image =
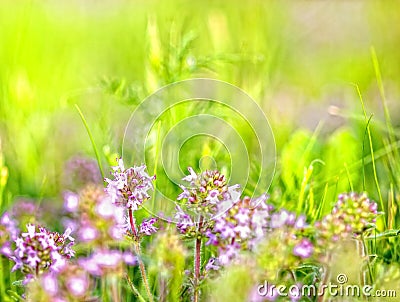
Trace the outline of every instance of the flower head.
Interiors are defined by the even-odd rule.
[[[26,296],[27,294],[28,301],[46,301],[50,302],[69,301],[87,301],[91,300],[90,293],[94,284],[91,280],[89,275],[84,268],[76,264],[65,265],[58,273],[50,272],[44,273],[39,277],[28,284]]]
[[[349,193],[339,194],[338,200],[331,212],[315,223],[318,248],[321,252],[325,250],[329,250],[335,248],[337,241],[344,240],[353,236],[357,236],[374,226],[378,214],[377,207],[377,203],[369,199],[366,194]]]
[[[189,167],[188,169],[190,174],[182,179],[190,184],[187,186],[180,186],[183,191],[177,198],[188,210],[199,215],[209,217],[221,212],[222,209],[226,210],[233,205],[239,195],[240,194],[235,194],[239,186],[228,187],[226,177],[217,170],[211,171],[208,170],[198,174],[194,172],[193,168]]]
[[[0,221],[0,254],[2,254],[7,257],[10,257],[12,253],[11,248],[11,242],[17,239],[19,232],[18,228],[17,227],[17,223],[11,216],[8,212],[6,212],[1,216]]]
[[[90,185],[81,190],[79,193],[67,192],[64,193],[64,206],[68,213],[69,218],[66,222],[73,227],[73,231],[77,233],[77,240],[87,243],[101,243],[107,240],[120,240],[126,232],[126,222],[125,209],[117,206],[113,204],[111,198],[104,191],[102,187]]]
[[[157,222],[157,219],[155,218],[151,218],[143,220],[140,226],[139,233],[149,236],[157,232],[157,228],[153,225]]]
[[[73,238],[69,236],[71,231],[67,229],[63,235],[56,232],[51,232],[41,226],[37,226],[32,224],[27,225],[28,232],[24,233],[15,240],[16,248],[11,257],[10,257],[15,263],[13,271],[19,269],[27,276],[37,276],[47,271],[58,271],[65,265],[66,260],[74,256],[74,252],[71,248],[74,242]]]
[[[113,179],[106,178],[105,180],[108,184],[106,190],[107,193],[111,196],[113,203],[123,206],[129,209],[136,210],[143,204],[143,202],[150,198],[148,191],[153,189],[153,181],[156,176],[150,177],[145,171],[146,167],[145,165],[130,167],[132,168],[125,169],[122,159],[119,159],[118,166],[113,167]]]
[[[309,258],[312,254],[314,249],[313,245],[309,239],[304,238],[295,246],[293,250],[293,254],[302,258]]]

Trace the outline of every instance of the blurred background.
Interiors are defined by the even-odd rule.
[[[166,84],[193,77],[208,77],[229,82],[241,88],[257,101],[270,121],[276,139],[278,162],[275,178],[270,190],[272,202],[294,209],[300,198],[311,212],[323,200],[330,204],[340,191],[368,191],[374,199],[386,202],[389,192],[397,192],[400,188],[397,151],[399,131],[400,103],[400,14],[400,1],[213,1],[209,0],[197,1],[5,1],[0,6],[0,132],[3,174],[2,210],[20,197],[57,199],[64,188],[73,188],[85,170],[89,177],[101,179],[96,165],[87,160],[96,158],[89,137],[74,104],[79,106],[92,132],[106,175],[115,155],[120,154],[124,129],[133,110],[147,96]],[[188,165],[197,153],[188,149],[181,165]],[[367,122],[371,114],[371,147],[366,133]],[[358,86],[364,102],[365,114],[357,90]],[[370,156],[372,146],[375,151],[374,157]]]

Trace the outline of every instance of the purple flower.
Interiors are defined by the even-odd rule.
[[[205,267],[206,271],[217,270],[221,269],[220,268],[220,266],[218,264],[218,259],[213,257],[211,257]]]
[[[3,238],[8,237],[13,240],[15,240],[18,236],[19,231],[17,227],[17,222],[13,219],[11,217],[9,213],[5,212],[0,219],[0,237]]]
[[[298,217],[296,221],[294,226],[298,229],[302,229],[306,227],[307,226],[306,222],[306,218],[305,215],[302,215]]]
[[[4,243],[0,248],[0,254],[2,254],[7,257],[10,258],[12,255],[12,251],[13,253],[11,246],[11,242],[8,242],[8,241]]]
[[[239,210],[237,214],[234,217],[238,223],[238,224],[243,225],[249,224],[248,223],[250,219],[249,215],[250,213],[249,209],[245,208],[239,208]]]
[[[74,212],[78,210],[79,202],[79,195],[69,191],[65,191],[67,192],[64,192],[64,209],[68,212]]]
[[[75,189],[81,188],[86,185],[91,184],[96,184],[101,182],[101,175],[96,161],[90,158],[83,157],[78,155],[70,159],[65,165],[65,170],[63,176],[63,182],[68,188]]]
[[[295,246],[293,250],[293,254],[300,257],[304,259],[309,258],[313,253],[314,249],[313,245],[309,239],[304,238]]]
[[[219,242],[218,238],[214,233],[209,230],[207,230],[205,234],[208,238],[209,239],[206,243],[206,245],[212,245],[217,246]]]
[[[242,225],[238,224],[234,229],[234,230],[238,235],[241,239],[245,239],[249,238],[252,232],[249,226],[247,225]]]
[[[220,233],[222,238],[227,239],[234,238],[236,235],[235,231],[235,227],[232,223],[228,222],[226,222],[224,226],[221,230]]]
[[[237,243],[233,243],[229,245],[228,245],[223,248],[219,248],[219,255],[218,260],[222,265],[226,265],[231,262],[232,259],[236,257],[239,252],[240,248],[240,247]]]
[[[179,206],[176,206],[176,211],[175,216],[174,218],[178,221],[177,224],[177,229],[183,234],[193,227],[194,227],[194,223],[190,216],[183,211]]]
[[[85,258],[79,258],[78,262],[87,272],[95,276],[102,276],[106,274],[120,274],[122,271],[123,265],[134,265],[137,263],[136,259],[132,254],[118,250],[111,250],[103,248],[94,251],[89,257]]]
[[[192,182],[196,180],[197,180],[198,177],[196,173],[195,172],[192,167],[188,167],[188,170],[190,174],[189,175],[184,177],[184,178],[181,179],[188,182]]]
[[[197,174],[194,172],[193,168],[189,167],[188,168],[190,174],[181,180],[188,182],[188,186],[179,185],[183,191],[176,200],[180,200],[187,208],[189,210],[199,215],[206,216],[211,216],[222,212],[221,207],[225,210],[229,208],[225,204],[228,203],[231,207],[233,204],[232,200],[234,195],[238,198],[240,194],[232,194],[237,191],[237,186],[232,187],[228,187],[225,176],[216,170],[212,171],[207,171]]]
[[[20,269],[24,272],[26,276],[35,276],[49,270],[55,272],[59,271],[65,264],[66,260],[74,256],[74,251],[70,248],[73,244],[73,239],[70,235],[70,230],[67,229],[63,235],[55,232],[50,232],[45,228],[31,224],[27,225],[28,232],[22,234],[15,240],[16,248],[12,255],[10,257],[15,263],[13,271]]]
[[[49,295],[54,296],[58,293],[59,287],[57,279],[55,275],[51,273],[48,273],[44,274],[41,280],[42,286],[43,288]]]
[[[89,286],[89,282],[87,278],[83,273],[81,276],[72,276],[66,280],[66,285],[68,289],[70,294],[75,297],[82,297],[87,291]]]
[[[113,167],[114,172],[112,174],[115,178],[111,179],[106,178],[105,181],[108,183],[106,191],[112,199],[112,202],[118,205],[121,205],[129,209],[136,210],[141,206],[143,202],[150,198],[148,191],[153,189],[153,185],[152,181],[155,179],[155,176],[151,177],[145,172],[146,167],[145,165],[130,167],[132,168],[125,169],[122,159],[119,159],[117,167]]]
[[[157,222],[157,219],[155,218],[151,218],[149,219],[143,220],[140,226],[139,232],[148,236],[149,236],[157,232],[157,228],[153,225]]]
[[[286,224],[290,217],[289,214],[289,212],[285,210],[280,210],[282,211],[272,214],[270,223],[270,227],[273,228],[279,228],[285,225],[287,225]]]
[[[15,220],[11,218],[10,213],[6,212],[1,216],[0,221],[0,254],[2,254],[7,257],[10,257],[12,253],[11,246],[11,241],[13,241],[17,239],[19,231],[17,227],[17,224]]]
[[[90,225],[85,225],[79,229],[78,234],[79,239],[84,242],[90,242],[94,240],[99,237],[99,231],[98,233],[97,229]]]

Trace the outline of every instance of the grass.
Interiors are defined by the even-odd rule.
[[[31,198],[45,207],[52,205],[60,210],[65,182],[64,170],[68,159],[78,154],[96,159],[102,175],[108,177],[109,167],[121,152],[125,127],[131,114],[141,101],[164,85],[194,77],[208,77],[228,82],[241,88],[254,98],[268,118],[274,134],[277,151],[277,164],[274,178],[268,191],[271,204],[300,213],[306,213],[308,222],[315,222],[329,212],[339,193],[348,191],[365,192],[378,203],[381,214],[375,232],[364,240],[372,261],[367,261],[369,279],[379,279],[383,266],[398,267],[400,260],[399,240],[400,218],[400,159],[399,98],[400,58],[398,54],[400,30],[396,24],[400,14],[396,2],[361,1],[320,3],[316,1],[299,2],[273,1],[195,1],[188,7],[186,2],[174,0],[167,4],[159,1],[107,1],[100,3],[61,1],[57,3],[28,1],[6,1],[0,9],[0,100],[0,209],[2,213],[22,198]],[[146,151],[150,172],[158,175],[156,185],[166,197],[153,197],[153,205],[162,204],[180,193],[180,188],[168,178],[164,167],[174,167],[173,175],[181,175],[188,165],[200,169],[200,159],[205,156],[214,157],[220,169],[230,175],[230,159],[221,143],[202,137],[193,137],[183,145],[178,163],[164,161],[163,155],[175,152],[177,146],[162,144],[170,129],[193,114],[208,112],[229,122],[237,131],[251,155],[258,152],[251,130],[230,110],[208,103],[202,105],[189,102],[170,109],[156,120],[148,136]],[[127,300],[147,300],[144,288],[136,288],[141,273],[136,267],[127,271],[131,281],[117,283]],[[11,288],[14,292],[9,297],[22,292],[11,284],[19,278],[15,273],[9,273],[9,263],[3,258],[0,269],[0,293],[3,298]],[[252,162],[245,193],[250,195],[258,180],[259,163]],[[48,219],[56,229],[61,229],[60,221],[49,215]],[[112,299],[103,284],[98,287],[103,293],[105,301]],[[237,284],[237,275],[232,271],[232,280],[226,280],[228,285]],[[150,283],[158,278],[153,271]],[[239,275],[242,268],[233,268]],[[206,258],[213,252],[205,250]],[[238,146],[232,153],[241,152]],[[221,287],[215,291],[223,294]]]

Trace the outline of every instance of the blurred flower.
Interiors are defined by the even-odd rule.
[[[340,240],[344,240],[352,236],[357,236],[370,228],[374,227],[378,215],[377,208],[377,203],[369,199],[366,194],[349,193],[339,194],[338,200],[331,212],[315,223],[317,243],[318,243],[318,251],[323,254],[336,247],[336,242]]]
[[[62,301],[91,301],[91,294],[93,282],[91,281],[90,277],[83,267],[75,264],[65,265],[58,273],[50,272],[46,272],[39,277],[28,284],[26,293],[27,301],[59,302]]]
[[[64,192],[64,209],[68,212],[74,212],[79,209],[78,208],[79,202],[79,198],[78,194],[69,191],[65,191],[67,192]]]
[[[136,265],[137,262],[135,257],[129,252],[123,252],[119,250],[115,250],[106,248],[101,248],[94,251],[90,256],[86,258],[82,258],[78,259],[78,262],[86,271],[95,276],[100,276],[107,275],[111,274],[122,275],[125,265]]]
[[[64,193],[64,208],[68,213],[68,217],[64,219],[64,224],[72,228],[74,232],[77,232],[77,240],[95,245],[102,245],[105,241],[121,240],[127,231],[126,218],[124,209],[119,207],[112,203],[111,198],[106,194],[101,186],[89,185],[81,190],[79,193],[67,192]]]
[[[10,211],[10,215],[18,224],[20,228],[24,228],[26,224],[36,222],[34,223],[42,222],[42,215],[43,211],[40,211],[36,202],[32,199],[25,198],[21,197],[22,198],[18,198],[14,201]]]
[[[267,196],[263,195],[253,200],[248,197],[240,200],[226,212],[214,220],[214,224],[209,227],[205,233],[208,239],[206,245],[213,245],[218,247],[219,261],[222,265],[226,265],[237,255],[240,250],[251,249],[266,233],[269,226],[269,222],[268,218],[271,216],[270,212],[273,207],[266,205]]]
[[[114,204],[123,206],[134,211],[138,209],[142,204],[145,201],[150,198],[148,191],[153,189],[153,181],[156,176],[150,177],[145,171],[146,167],[145,165],[130,167],[132,168],[125,169],[122,159],[119,159],[117,167],[113,167],[114,172],[110,173],[113,175],[113,179],[106,178],[105,180],[108,184],[106,190]]]
[[[2,254],[7,257],[10,257],[12,253],[11,244],[14,240],[16,240],[19,234],[19,231],[17,227],[17,222],[12,218],[8,212],[6,212],[1,216],[0,221],[0,254]]]
[[[66,162],[64,171],[63,176],[63,182],[66,187],[73,190],[77,190],[82,188],[87,185],[92,184],[96,184],[101,183],[102,178],[96,161],[90,158],[85,157],[77,155],[73,157]]]
[[[74,256],[74,252],[71,248],[75,240],[70,235],[70,231],[68,228],[63,235],[56,232],[51,232],[41,226],[37,226],[32,224],[27,224],[27,233],[23,233],[15,240],[16,248],[10,258],[15,262],[15,264],[12,271],[19,269],[24,273],[27,279],[38,276],[44,272],[49,271],[59,271],[65,264],[66,260]]]
[[[293,251],[294,255],[298,256],[302,258],[308,258],[312,255],[313,251],[314,250],[313,245],[309,239],[304,238],[294,247]]]

